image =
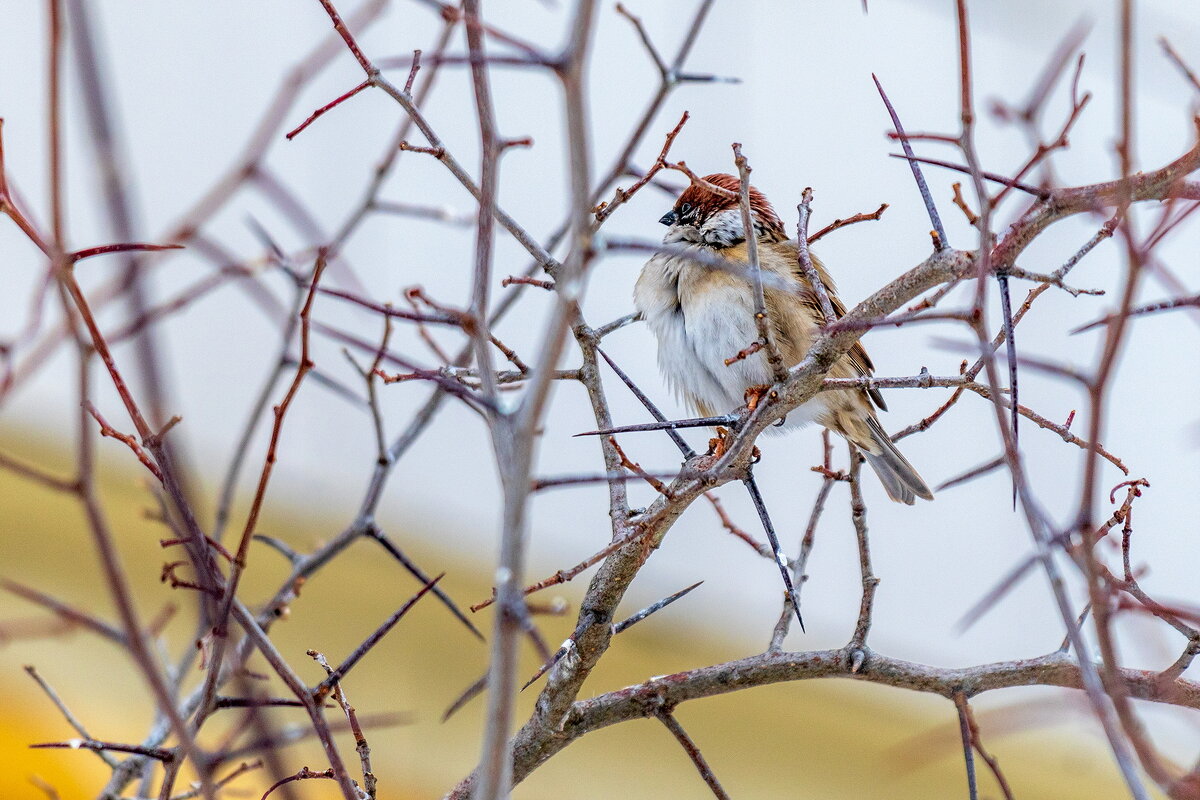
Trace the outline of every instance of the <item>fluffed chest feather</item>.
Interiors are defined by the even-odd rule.
[[[725,363],[757,339],[752,291],[742,279],[724,272],[708,269],[680,256],[659,253],[647,262],[635,286],[634,303],[658,341],[658,360],[661,371],[673,390],[701,414],[718,414],[733,410],[742,405],[746,388],[772,383],[770,369],[762,353],[753,354],[729,365]],[[809,415],[801,413],[792,421],[799,422]]]

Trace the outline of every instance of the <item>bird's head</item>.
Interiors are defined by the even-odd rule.
[[[659,221],[670,228],[664,237],[664,243],[687,242],[718,248],[730,247],[744,241],[745,237],[738,195],[740,180],[733,175],[717,173],[706,176],[701,180],[728,191],[731,195],[716,192],[702,183],[694,183],[681,194],[672,208]],[[752,222],[757,238],[772,241],[782,241],[786,239],[783,223],[763,194],[751,185],[749,189],[749,201]]]

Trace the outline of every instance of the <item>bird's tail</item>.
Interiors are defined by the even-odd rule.
[[[876,419],[872,416],[867,423],[870,433],[872,447],[862,449],[867,461],[877,474],[889,497],[894,501],[910,505],[914,504],[915,497],[920,497],[926,500],[933,500],[933,494],[916,470],[899,451]]]

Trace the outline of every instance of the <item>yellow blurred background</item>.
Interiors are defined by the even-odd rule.
[[[758,689],[685,704],[676,717],[701,747],[713,770],[732,797],[859,798],[966,797],[966,787],[954,708],[944,699],[842,681],[814,681]],[[33,782],[43,780],[65,799],[97,796],[109,772],[91,752],[28,749],[30,743],[66,740],[76,735],[21,667],[32,663],[95,737],[118,742],[140,742],[151,721],[146,688],[128,656],[112,644],[82,630],[46,637],[10,636],[53,622],[49,612],[6,594],[0,604],[0,778],[1,798],[47,797]],[[472,768],[478,754],[483,703],[477,698],[447,723],[439,721],[446,706],[485,669],[486,651],[435,599],[425,598],[354,671],[343,685],[360,715],[400,712],[409,719],[404,725],[367,729],[382,798],[438,798]],[[978,701],[985,743],[999,759],[1018,797],[1066,800],[1121,796],[1121,784],[1101,744],[1056,690],[1027,691],[1017,709],[999,695]],[[337,662],[417,589],[417,583],[375,545],[364,540],[309,581],[289,617],[273,628],[273,639],[298,672],[313,684],[324,676],[304,651],[313,647]],[[0,529],[5,532],[0,575],[29,585],[115,621],[86,527],[72,499],[0,469]],[[644,720],[600,730],[571,745],[517,788],[517,798],[665,797],[700,798],[711,796],[682,751],[660,722]],[[119,446],[104,441],[103,498],[145,621],[173,602],[181,606],[164,639],[175,657],[188,645],[190,596],[160,583],[162,529],[143,515],[151,499]],[[586,697],[659,675],[744,656],[719,630],[704,639],[687,635],[667,611],[622,634],[585,687]],[[426,571],[448,573],[441,585],[463,606],[488,595],[488,564],[429,549],[429,539],[395,532],[395,538]],[[0,435],[2,451],[69,473],[67,444],[37,432],[9,430]],[[268,517],[260,529],[305,550],[338,526],[337,519]],[[261,599],[285,575],[282,557],[264,547],[255,547],[245,587],[246,598]],[[325,768],[318,748],[311,740],[282,751],[288,770]],[[261,769],[232,783],[226,797],[259,797],[271,781]],[[539,618],[548,641],[559,642],[569,634],[573,615]],[[301,798],[335,797],[332,783],[308,780],[295,788]],[[276,725],[305,722],[300,709],[276,709],[270,714]],[[237,711],[220,711],[209,742],[241,717]],[[981,797],[1002,796],[980,763]],[[349,765],[356,769],[352,739],[338,738]],[[533,688],[520,697],[520,714],[528,715],[535,696]],[[1052,695],[1057,711],[1029,715]],[[573,603],[582,590],[582,582],[560,593]],[[537,656],[526,651],[522,668],[532,675]]]

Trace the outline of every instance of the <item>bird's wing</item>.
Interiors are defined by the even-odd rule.
[[[838,295],[835,282],[817,256],[810,253],[812,262],[826,289],[836,317],[840,319],[848,312]],[[875,368],[861,341],[855,342],[847,354],[847,359],[856,374],[862,377],[871,377]],[[815,291],[806,287],[801,296],[801,302],[812,311],[813,319],[822,319],[823,313],[819,298]],[[795,240],[780,243],[780,247],[786,247],[796,261],[795,274],[804,286],[809,287],[808,281],[800,271],[798,262],[797,247]],[[867,391],[872,401],[882,410],[887,411],[887,405],[878,389],[870,387]]]

